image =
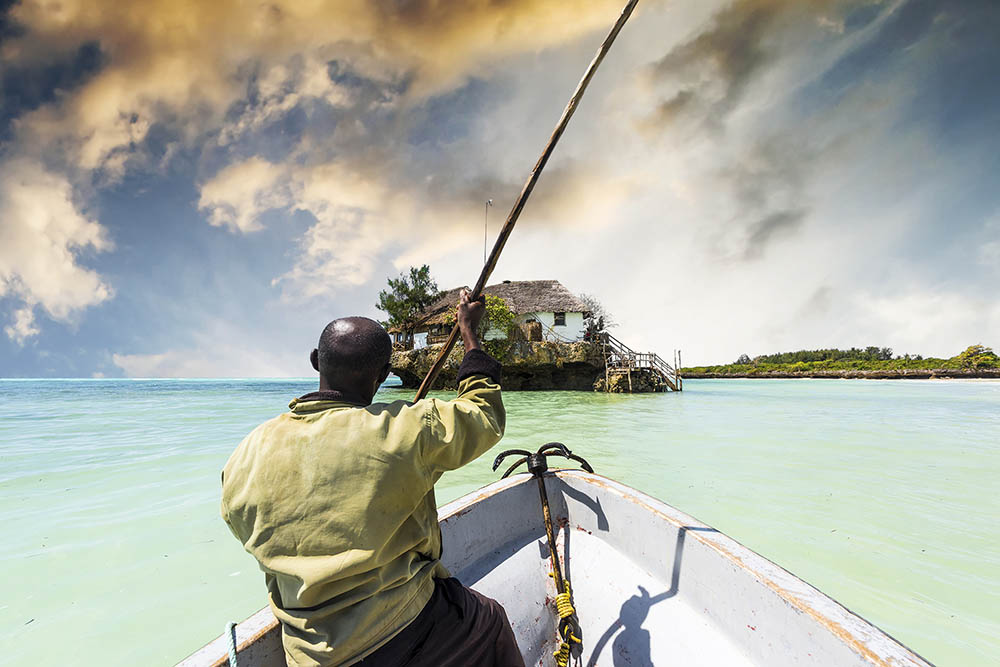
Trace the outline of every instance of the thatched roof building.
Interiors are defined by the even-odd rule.
[[[584,316],[589,310],[584,302],[556,280],[536,280],[532,281],[506,281],[486,287],[483,293],[501,298],[514,314],[519,325],[525,325],[535,322],[540,323],[541,339],[550,340],[578,340],[582,338]],[[462,287],[444,291],[439,298],[420,315],[412,330],[415,335],[428,334],[433,339],[448,331]],[[397,340],[401,340],[401,328],[395,327],[389,330]]]

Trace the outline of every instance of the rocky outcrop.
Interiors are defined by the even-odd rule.
[[[592,343],[516,342],[502,360],[503,368],[503,390],[571,390],[592,391],[598,377],[603,383],[604,375],[604,362],[601,347]],[[440,351],[440,344],[417,350],[393,352],[391,363],[391,371],[401,379],[403,387],[418,388]],[[435,389],[456,389],[458,368],[464,355],[464,347],[459,342],[451,352],[434,386]]]
[[[631,377],[631,383],[627,373],[618,373],[609,376],[606,388],[605,385],[605,378],[602,374],[594,383],[594,391],[607,391],[611,393],[639,393],[664,392],[668,389],[660,377],[651,370],[646,368],[632,370]]]
[[[785,379],[806,378],[829,379],[989,379],[1000,379],[1000,369],[900,369],[896,370],[837,370],[815,371],[771,371],[755,373],[699,373],[684,371],[682,375],[684,379],[735,379],[739,378],[758,379]]]

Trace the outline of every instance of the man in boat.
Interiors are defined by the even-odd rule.
[[[500,386],[500,364],[482,350],[476,332],[484,312],[484,301],[472,301],[464,291],[456,315],[466,352],[458,373],[458,396],[455,400],[426,399],[416,402],[371,403],[375,393],[388,374],[392,342],[383,328],[371,319],[354,317],[335,320],[326,327],[310,360],[320,375],[319,390],[290,401],[290,411],[260,425],[242,441],[223,469],[222,517],[265,573],[270,605],[279,622],[288,665],[487,665],[524,667],[508,618],[499,603],[463,586],[440,564],[441,540],[433,485],[443,473],[471,462],[500,441],[506,421]]]

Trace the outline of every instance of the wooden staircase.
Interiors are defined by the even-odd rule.
[[[605,379],[605,391],[609,390],[611,378],[620,375],[627,375],[628,379],[629,392],[633,392],[633,374],[644,372],[656,378],[656,391],[682,391],[683,381],[678,371],[679,362],[672,366],[655,353],[640,353],[633,350],[607,332],[602,332],[601,337],[606,368]]]

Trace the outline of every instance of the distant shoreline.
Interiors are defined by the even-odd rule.
[[[1000,369],[939,369],[836,370],[786,371],[734,372],[730,373],[710,372],[689,372],[682,369],[681,373],[682,379],[857,379],[911,379],[915,380],[938,379],[1000,379]]]

